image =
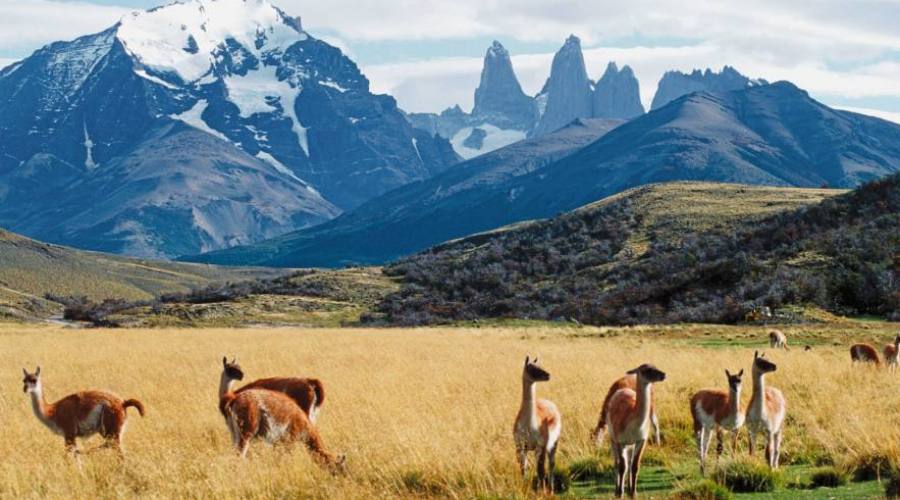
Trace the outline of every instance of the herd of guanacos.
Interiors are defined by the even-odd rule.
[[[314,424],[325,396],[323,383],[315,378],[274,377],[256,380],[235,390],[235,382],[243,380],[244,372],[237,362],[223,357],[219,391],[219,407],[238,452],[245,457],[251,440],[260,439],[270,442],[303,442],[317,462],[334,473],[345,471],[345,457],[326,450]],[[742,413],[740,399],[743,369],[734,374],[726,370],[728,390],[706,389],[696,392],[689,402],[698,449],[701,473],[705,473],[705,463],[713,431],[718,439],[717,456],[723,452],[722,432],[731,432],[734,450],[739,429],[746,424],[749,436],[750,454],[754,452],[756,435],[763,434],[766,439],[766,459],[771,468],[778,467],[787,402],[780,390],[766,385],[765,375],[776,370],[776,365],[756,351],[752,365],[752,394],[749,407]],[[652,427],[656,444],[660,443],[659,425],[654,405],[652,385],[664,381],[667,375],[651,364],[642,364],[612,384],[603,402],[599,420],[591,435],[599,445],[607,433],[616,469],[616,496],[635,495],[642,454]],[[108,392],[92,390],[73,393],[50,405],[44,400],[40,366],[32,373],[24,369],[23,390],[31,396],[33,410],[39,421],[55,433],[64,437],[67,450],[78,454],[76,439],[99,434],[106,440],[105,445],[124,455],[122,440],[127,418],[126,409],[133,406],[143,417],[145,406],[137,399],[123,399]],[[552,401],[535,398],[535,384],[550,379],[550,374],[534,359],[526,357],[522,374],[523,394],[513,431],[518,463],[523,477],[527,472],[527,454],[535,451],[538,488],[552,490],[555,457],[562,427],[560,412]],[[869,344],[855,344],[850,349],[852,362],[880,364],[877,349]],[[900,361],[900,334],[883,349],[885,362],[892,371]],[[778,330],[770,330],[769,347],[788,349],[786,335]],[[544,470],[548,460],[550,476]]]

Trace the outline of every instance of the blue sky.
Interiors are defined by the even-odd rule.
[[[663,72],[668,69],[719,68],[727,63],[751,77],[792,81],[826,104],[860,110],[900,122],[900,2],[835,0],[799,1],[743,1],[695,0],[689,3],[654,0],[611,1],[605,0],[395,0],[388,2],[373,0],[271,0],[289,14],[301,16],[308,32],[342,48],[363,68],[376,91],[394,94],[403,108],[412,111],[437,111],[457,103],[469,109],[485,49],[494,38],[504,43],[513,55],[515,69],[526,92],[535,93],[548,75],[552,54],[571,32],[582,38],[590,77],[597,79],[610,59],[633,67],[640,81],[643,101],[648,104]],[[149,8],[166,2],[151,0],[0,0],[0,66],[23,57],[47,43],[101,30],[131,10]]]

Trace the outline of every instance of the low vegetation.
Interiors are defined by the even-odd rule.
[[[397,288],[396,284],[381,273],[380,268],[349,268],[337,271],[317,270],[302,270],[275,277],[212,285],[185,292],[163,294],[151,300],[130,301],[121,299],[112,299],[96,302],[83,297],[70,297],[48,296],[52,300],[65,305],[64,319],[87,322],[94,326],[234,326],[268,324],[283,324],[315,326],[337,326],[358,321],[360,315]]]
[[[574,320],[588,325],[692,322],[733,323],[764,318],[758,312],[809,306],[840,315],[868,315],[900,320],[900,175],[896,175],[831,198],[818,189],[796,200],[797,191],[745,186],[674,184],[641,188],[552,219],[520,225],[450,243],[402,260],[386,269],[386,273],[403,279],[403,288],[383,301],[368,321],[412,325],[496,317]],[[773,196],[784,200],[770,211],[723,210],[724,198],[733,197],[738,207],[759,196]],[[784,210],[789,201],[802,207]],[[661,190],[666,196],[647,196]]]
[[[570,497],[611,495],[613,476],[608,447],[597,449],[590,437],[608,384],[639,363],[653,362],[669,375],[655,390],[664,444],[647,449],[637,490],[646,497],[721,498],[742,495],[700,478],[687,401],[693,390],[724,385],[724,369],[749,369],[754,350],[767,345],[765,327],[705,325],[650,326],[618,328],[565,326],[398,329],[94,329],[73,331],[45,325],[0,325],[0,364],[8,368],[0,372],[0,413],[4,418],[4,438],[0,445],[0,496],[20,498],[409,498],[536,498],[529,481],[519,478],[513,447],[512,423],[519,405],[522,362],[526,354],[537,355],[552,377],[538,392],[558,404],[564,425],[557,462],[563,476],[558,484]],[[794,498],[800,496],[877,497],[897,489],[892,473],[900,463],[900,400],[895,396],[900,379],[884,370],[850,366],[848,339],[884,343],[900,331],[900,324],[859,322],[851,325],[779,325],[796,348],[768,353],[779,368],[767,381],[784,392],[788,405],[783,452],[783,480],[765,497]],[[314,464],[305,451],[254,444],[247,460],[238,459],[215,400],[222,355],[236,356],[250,379],[275,375],[309,375],[323,379],[328,395],[319,418],[319,429],[330,449],[348,456],[348,475],[332,477]],[[21,367],[40,365],[48,400],[80,389],[97,387],[139,399],[148,407],[145,419],[132,414],[124,441],[128,458],[122,463],[107,449],[84,454],[81,469],[64,452],[62,440],[45,429],[33,415],[26,395],[21,393]],[[855,476],[855,468],[876,463],[881,484],[873,477],[834,488],[808,489],[809,479],[825,463]],[[763,457],[746,458],[746,432],[742,432],[737,461],[727,446],[722,463],[730,478],[738,475],[732,461],[748,468],[752,487],[769,486]],[[81,447],[91,451],[101,441],[88,440]]]
[[[0,316],[22,319],[39,319],[61,313],[64,305],[48,298],[84,297],[86,301],[99,302],[109,299],[125,301],[149,301],[161,293],[186,292],[218,282],[265,279],[283,275],[286,271],[260,268],[238,268],[153,261],[78,250],[36,241],[0,229]]]

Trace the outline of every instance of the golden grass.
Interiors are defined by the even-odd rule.
[[[21,498],[116,497],[258,498],[323,497],[339,498],[525,496],[532,494],[516,473],[511,430],[520,395],[521,362],[526,354],[538,355],[552,377],[537,393],[556,402],[564,416],[559,465],[600,453],[606,463],[608,453],[596,451],[588,438],[609,382],[642,362],[653,362],[669,375],[657,391],[664,447],[650,450],[647,460],[694,468],[687,402],[692,392],[703,387],[724,385],[724,369],[749,369],[753,347],[706,348],[686,341],[710,334],[764,340],[764,329],[681,326],[673,330],[679,340],[668,340],[658,333],[666,329],[525,328],[388,330],[211,329],[193,330],[66,330],[54,327],[1,325],[0,417],[4,425],[0,445],[0,496]],[[841,463],[877,453],[898,461],[900,437],[900,374],[851,367],[845,346],[829,346],[769,354],[780,367],[769,381],[784,391],[789,407],[783,458],[807,461],[809,456],[829,457]],[[248,460],[237,459],[215,401],[221,355],[236,355],[251,379],[276,374],[315,375],[326,383],[327,396],[319,426],[328,448],[348,455],[349,475],[333,478],[316,468],[304,451],[255,445]],[[87,454],[80,470],[64,452],[62,439],[43,428],[31,413],[27,396],[20,392],[21,367],[41,364],[46,393],[51,400],[82,388],[101,388],[142,400],[149,410],[144,420],[132,413],[125,440],[128,456],[121,464],[110,451]],[[896,326],[880,325],[865,332],[868,339],[881,341],[898,330]]]

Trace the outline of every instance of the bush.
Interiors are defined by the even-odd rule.
[[[877,480],[890,473],[892,469],[892,463],[890,457],[876,452],[876,453],[858,456],[850,463],[849,467],[853,472],[853,481],[866,481]]]
[[[741,459],[725,463],[715,471],[715,478],[716,482],[727,487],[733,492],[744,493],[750,493],[754,492],[761,493],[774,491],[783,481],[782,475],[777,471],[771,469],[763,463],[747,459]]]
[[[689,485],[678,489],[672,494],[672,498],[679,500],[729,500],[734,498],[734,494],[726,487],[711,480],[707,479]]]
[[[885,495],[889,500],[893,500],[900,499],[900,471],[894,471],[891,478],[886,482],[885,489]]]
[[[833,488],[845,485],[849,482],[849,475],[843,470],[833,467],[823,467],[813,471],[810,478],[811,488],[817,488],[824,487]]]

